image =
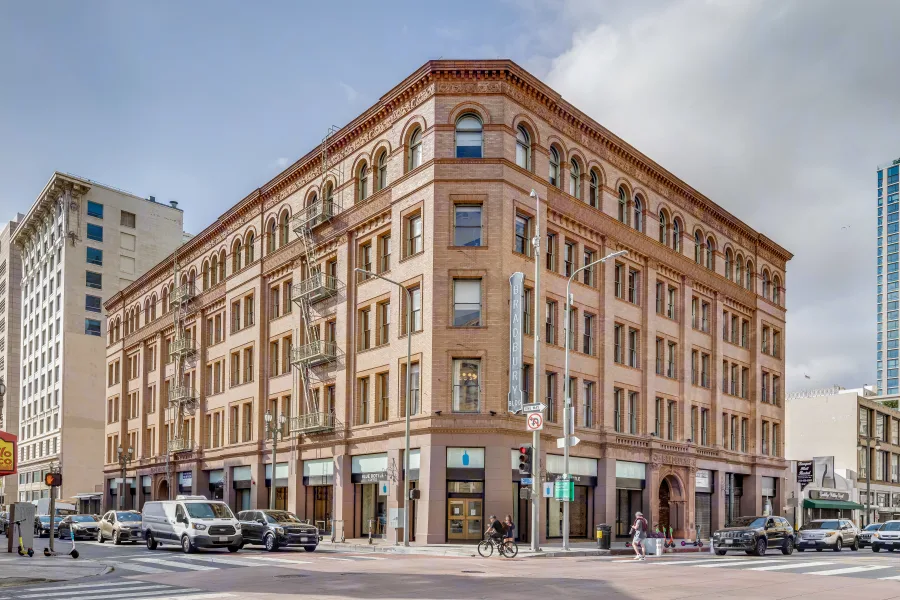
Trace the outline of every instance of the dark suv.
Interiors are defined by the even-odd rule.
[[[274,551],[283,546],[301,546],[310,553],[316,549],[319,539],[319,533],[316,527],[302,521],[295,515],[289,511],[275,510],[249,510],[238,513],[244,544],[262,544],[269,552]]]
[[[793,553],[795,542],[795,536],[794,529],[786,519],[776,516],[750,516],[737,518],[725,528],[713,533],[712,542],[716,554],[721,556],[726,554],[728,550],[742,550],[749,554],[763,556],[768,548],[780,548],[781,552],[787,556]]]

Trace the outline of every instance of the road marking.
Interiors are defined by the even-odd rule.
[[[194,588],[189,588],[185,590],[177,590],[169,586],[151,585],[140,585],[125,589],[113,590],[112,593],[108,590],[99,595],[83,595],[65,590],[61,590],[57,592],[21,595],[17,597],[24,599],[35,598],[51,598],[58,600],[76,599],[81,600],[108,598],[132,598],[164,594],[172,594],[172,592],[191,591],[205,591]]]
[[[197,565],[193,564],[147,557],[142,558],[135,558],[134,561],[145,562],[161,566],[168,567],[185,568],[185,569],[201,571],[210,570],[217,570],[217,567],[212,567],[204,565]]]
[[[814,562],[792,563],[786,564],[762,567],[749,568],[744,570],[761,571],[767,571],[800,568],[819,566],[827,566],[833,564],[831,561],[816,561]]]
[[[65,588],[67,590],[92,588],[117,587],[134,585],[134,581],[122,581],[118,582],[99,583],[71,584],[66,583]],[[61,588],[57,585],[52,587],[34,587],[23,590],[27,592],[44,590],[49,591],[55,591]]]
[[[234,566],[255,567],[259,567],[264,566],[264,562],[277,562],[292,567],[298,567],[302,564],[309,564],[308,561],[293,561],[281,559],[274,559],[247,557],[236,558],[226,557],[202,556],[183,556],[184,559],[223,564]]]
[[[358,556],[353,556],[352,559],[361,560],[384,560],[387,558],[381,557],[380,557]]]
[[[822,571],[813,571],[802,574],[807,574],[827,576],[840,575],[853,573],[873,571],[883,569],[890,568],[894,565],[869,565],[865,566],[852,567]]]
[[[301,561],[297,560],[281,559],[272,557],[264,556],[244,555],[240,558],[245,559],[269,562],[275,563],[296,565],[297,564],[310,564],[310,561]]]
[[[126,570],[130,570],[147,574],[169,574],[173,572],[165,569],[160,569],[144,565],[118,562],[115,563],[112,563],[115,568],[120,568]]]
[[[780,563],[785,561],[785,559],[765,559],[757,560],[737,559],[741,562],[729,562],[723,563],[718,561],[712,564],[697,564],[692,566],[695,568],[718,568],[738,565],[742,563],[749,564],[751,563],[755,565],[757,564],[772,563]]]
[[[651,560],[651,564],[671,565],[686,564],[707,563],[711,562],[722,563],[750,562],[752,559],[740,558],[706,558],[708,559],[696,560],[667,560],[659,561]],[[633,559],[628,559],[630,560],[616,561],[619,562],[639,562]]]
[[[352,562],[352,559],[347,558],[327,557],[321,557],[322,560],[344,561]]]
[[[199,593],[190,593],[186,595],[176,595],[161,597],[153,597],[153,600],[212,600],[224,598],[231,598],[235,596],[230,593],[217,592],[213,593],[199,591]],[[186,590],[190,592],[192,590]],[[78,600],[82,599],[74,599]]]

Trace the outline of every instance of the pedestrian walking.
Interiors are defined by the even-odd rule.
[[[507,514],[505,518],[504,524],[505,530],[505,542],[515,542],[515,526],[512,520],[511,515]]]
[[[643,540],[648,536],[648,523],[641,512],[635,512],[635,520],[630,530],[633,535],[632,544],[636,555],[634,560],[645,560],[645,551],[643,547]]]

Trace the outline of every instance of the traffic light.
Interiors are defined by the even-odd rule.
[[[44,481],[45,485],[52,487],[58,487],[62,485],[62,477],[61,473],[55,472],[49,472],[45,474]]]
[[[532,447],[526,446],[521,446],[519,449],[519,458],[518,471],[520,475],[527,476],[531,476],[532,472],[532,455],[533,451]]]

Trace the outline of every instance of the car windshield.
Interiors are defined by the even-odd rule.
[[[302,521],[292,513],[287,511],[270,511],[265,513],[268,523],[301,523]]]
[[[213,503],[191,502],[185,504],[188,513],[192,518],[203,519],[233,519],[234,517],[228,506],[222,503]]]
[[[766,521],[766,517],[738,517],[729,524],[729,527],[741,527],[760,528],[765,526]]]
[[[900,521],[891,521],[884,524],[881,529],[883,531],[900,531]]]
[[[117,519],[121,521],[141,521],[141,515],[137,513],[129,512],[117,512],[116,515]]]
[[[89,515],[77,515],[71,517],[71,522],[96,522],[95,518]]]
[[[809,523],[804,524],[801,528],[802,531],[808,530],[825,529],[839,529],[840,525],[839,521],[835,520],[824,520],[820,521],[813,521]]]
[[[44,515],[46,516],[40,516],[39,519],[42,523],[49,523],[50,519],[49,515]],[[63,518],[58,516],[55,518],[55,522],[60,522]]]
[[[865,527],[864,531],[875,531],[879,529],[880,529],[881,525],[880,523],[873,523]]]

